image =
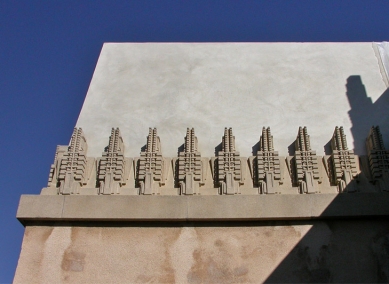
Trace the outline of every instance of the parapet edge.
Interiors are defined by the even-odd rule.
[[[16,217],[24,225],[34,222],[61,221],[59,222],[78,221],[97,222],[104,221],[129,222],[148,221],[161,222],[214,221],[248,221],[291,220],[368,217],[379,216],[389,216],[389,192],[377,192],[375,193],[344,194],[256,195],[238,195],[230,196],[226,195],[212,196],[90,196],[70,195],[66,196],[60,195],[47,196],[43,195],[22,195],[20,201]]]

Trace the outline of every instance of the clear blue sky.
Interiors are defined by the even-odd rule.
[[[21,194],[38,194],[46,184],[50,165],[53,161],[56,145],[67,144],[84,100],[103,42],[258,42],[361,41],[389,41],[389,1],[312,0],[308,1],[214,1],[210,0],[198,1],[99,1],[95,0],[85,1],[16,1],[0,0],[0,147],[1,151],[0,174],[0,230],[1,234],[0,251],[0,282],[12,281],[21,246],[24,228],[15,218],[19,198]]]

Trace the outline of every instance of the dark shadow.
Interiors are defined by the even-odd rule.
[[[252,162],[252,165],[249,165],[252,167],[253,171],[253,179],[252,181],[253,187],[260,187],[260,185],[258,179],[258,158],[256,155]]]
[[[296,149],[295,148],[295,139],[288,147],[288,152],[289,156],[294,156],[295,154]]]
[[[325,177],[329,179],[331,187],[332,186],[337,186],[336,182],[333,177],[334,176],[332,162],[333,164],[333,158],[331,155],[328,160],[327,158],[327,161],[323,161],[327,163],[326,167],[327,167],[328,172],[326,172],[327,176]]]
[[[138,160],[137,163],[135,177],[135,188],[140,188],[139,172],[140,164],[140,160]],[[146,143],[145,145],[141,147],[141,152],[145,152],[147,147]]]
[[[260,151],[260,141],[259,141],[254,145],[252,147],[252,155],[255,157],[252,162],[252,165],[249,165],[252,167],[253,171],[253,182],[252,180],[253,187],[259,187],[258,177],[258,173],[257,156],[257,152]]]
[[[219,186],[218,171],[218,154],[221,150],[222,152],[222,143],[219,143],[214,149],[214,154],[216,158],[214,160],[212,165],[212,160],[210,160],[211,165],[214,168],[213,183],[214,188],[218,188]]]
[[[384,92],[374,104],[366,92],[366,90],[359,75],[354,75],[347,78],[346,89],[346,93],[351,109],[348,113],[352,124],[351,132],[354,140],[354,145],[349,145],[350,148],[354,148],[355,153],[358,155],[362,155],[366,154],[365,141],[371,127],[376,125],[380,126],[381,133],[385,143],[389,143],[389,88]]]
[[[388,220],[376,218],[371,220],[331,220],[312,222],[301,222],[300,225],[313,225],[309,232],[305,235],[282,262],[265,281],[265,283],[388,283],[388,271],[384,264],[388,256],[386,250],[388,243],[387,239],[389,233]],[[358,243],[349,239],[362,230]],[[317,242],[318,238],[321,242]]]
[[[218,168],[219,170],[218,163],[218,154],[221,150],[222,152],[222,142],[215,147],[215,152],[214,152],[216,159],[214,161],[214,166],[213,164],[214,170],[215,172],[213,182],[214,182],[214,186],[215,188],[219,188],[219,181],[218,174],[215,174],[218,173]]]
[[[140,186],[139,173],[140,163],[140,159],[138,159],[136,163],[135,181],[135,185],[134,186],[135,188],[139,188]],[[142,146],[142,149],[146,147],[146,144],[143,148]],[[144,151],[146,150],[142,150],[140,151]]]
[[[180,155],[178,154],[184,152],[184,144],[180,145],[177,149],[177,154]]]
[[[389,279],[389,215],[383,215],[382,211],[374,206],[381,208],[388,206],[383,202],[372,203],[371,194],[349,193],[341,193],[324,210],[317,220],[293,221],[293,224],[275,226],[288,226],[293,233],[298,232],[297,227],[312,226],[308,231],[298,242],[268,277],[264,283],[387,283]],[[368,215],[372,212],[377,212],[377,216]]]
[[[254,145],[252,147],[252,155],[255,156],[257,155],[257,153],[260,149],[260,141],[259,141]]]
[[[332,153],[331,144],[331,140],[329,140],[324,146],[324,151],[325,155],[331,155]]]
[[[218,172],[219,170],[218,159],[217,157],[214,161],[213,168],[214,166],[214,179],[213,177],[214,188],[218,188],[220,187],[219,182],[219,177]],[[211,162],[212,164],[212,159]]]
[[[218,154],[221,150],[222,152],[222,143],[218,144],[214,149],[215,149],[214,155],[215,153],[216,158]]]
[[[174,173],[174,187],[179,189],[180,188],[179,173],[179,159],[177,159],[174,164],[174,166],[173,164],[175,170]],[[180,190],[178,190],[180,196],[181,193]]]
[[[141,152],[145,152],[147,147],[146,143],[145,145],[141,147]]]
[[[178,158],[175,162],[174,167],[174,187],[179,189],[180,187],[179,182],[180,184],[179,177],[179,160]],[[184,144],[181,144],[177,149],[177,155],[179,158],[180,153],[183,153],[185,149]],[[180,192],[179,195],[181,194]]]
[[[344,283],[372,283],[389,282],[389,217],[386,212],[379,214],[380,210],[389,206],[385,201],[371,193],[342,193],[337,195],[322,212],[317,220],[301,221],[301,225],[311,226],[306,234],[302,236],[297,243],[268,277],[264,283],[329,283],[333,282]],[[368,96],[360,76],[354,75],[347,78],[346,93],[351,109],[348,113],[352,124],[351,131],[355,145],[348,145],[358,155],[366,155],[365,140],[371,127],[379,125],[385,144],[389,143],[389,88],[384,92],[374,104]],[[329,141],[324,147],[326,156],[331,154],[331,145]],[[288,148],[289,155],[293,157],[295,150],[293,142]],[[294,232],[299,228],[290,224],[290,230]],[[366,219],[369,211],[371,219]],[[372,216],[377,213],[377,218]],[[387,192],[381,192],[386,196]]]
[[[288,147],[288,155],[292,157],[288,163],[288,160],[286,161],[288,164],[288,168],[289,168],[291,172],[290,174],[292,185],[295,187],[299,186],[298,185],[296,177],[296,174],[294,170],[295,158],[295,150],[296,152],[295,144],[296,140],[294,140]]]

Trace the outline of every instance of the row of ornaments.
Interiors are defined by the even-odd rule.
[[[86,185],[94,168],[96,172],[96,186],[99,194],[112,194],[125,184],[125,178],[134,159],[124,156],[124,145],[119,128],[112,129],[108,144],[99,160],[87,156],[87,144],[81,128],[75,128],[69,146],[58,146],[54,162],[50,170],[48,187],[55,187],[58,194],[70,194],[79,193],[81,188]],[[139,190],[139,194],[149,195],[159,193],[158,188],[163,185],[166,178],[165,161],[162,155],[160,138],[157,134],[157,129],[150,128],[145,149],[141,152],[136,164],[136,178],[135,185]],[[352,150],[348,150],[346,138],[342,127],[336,127],[331,142],[332,153],[328,160],[328,171],[331,184],[338,186],[338,192],[353,192],[357,191],[356,183],[358,179],[357,157]],[[319,166],[319,158],[310,146],[310,139],[306,127],[300,127],[295,143],[295,155],[288,163],[293,184],[299,187],[299,193],[317,193],[317,185],[320,181]],[[235,148],[235,138],[230,127],[225,129],[222,139],[222,150],[217,153],[216,157],[211,159],[214,165],[213,170],[214,183],[219,189],[219,194],[237,194],[242,183],[242,160]],[[249,163],[252,167],[253,173],[253,186],[259,188],[259,193],[269,194],[276,193],[277,186],[282,183],[281,178],[280,156],[273,146],[273,139],[270,129],[264,127],[260,139],[260,149]],[[199,188],[203,183],[204,160],[197,148],[197,138],[193,129],[187,128],[183,152],[179,153],[176,165],[175,183],[179,188],[179,194],[191,195],[199,193]],[[389,190],[389,151],[385,150],[379,127],[372,127],[366,140],[370,181],[382,190]]]

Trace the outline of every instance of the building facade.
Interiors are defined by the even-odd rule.
[[[389,138],[388,43],[107,43],[103,47],[80,115],[68,145],[58,146],[49,173],[48,184],[39,195],[22,195],[16,216],[26,228],[20,257],[14,281],[18,283],[32,282],[43,283],[70,282],[169,283],[348,282],[385,282],[389,280],[389,152],[386,148]]]

